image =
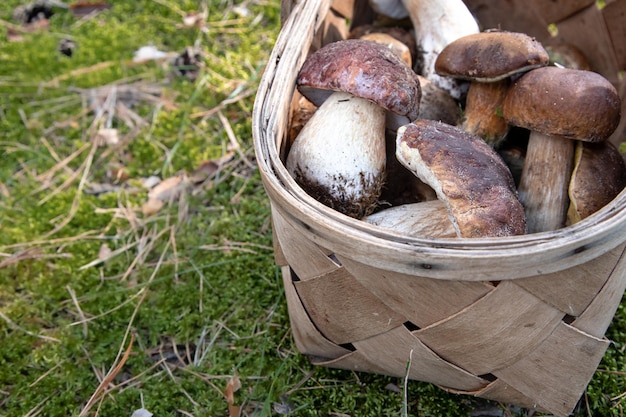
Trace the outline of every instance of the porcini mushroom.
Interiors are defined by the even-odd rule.
[[[598,143],[578,142],[576,145],[574,169],[568,188],[570,203],[567,215],[567,224],[573,224],[591,215],[603,207],[616,197],[626,186],[626,167],[621,154],[609,141]]]
[[[327,44],[307,58],[297,77],[297,88],[302,94],[319,107],[295,140],[287,158],[286,165],[289,172],[306,192],[321,202],[351,217],[360,218],[372,211],[380,194],[385,174],[385,128],[392,130],[417,118],[419,111],[420,88],[417,76],[410,68],[385,46],[365,40],[352,39]]]
[[[420,112],[418,118],[437,120],[450,124],[456,124],[460,119],[461,114],[459,105],[453,97],[445,90],[439,87],[433,82],[418,74],[421,91]],[[386,46],[403,60],[407,65],[411,66],[412,58],[414,54],[414,45],[406,44],[407,38],[403,35],[409,33],[399,28],[390,27],[392,28],[373,28],[356,30],[351,33],[351,36],[357,36],[359,33],[364,32],[358,39],[380,43]]]
[[[510,171],[498,154],[481,139],[458,128],[444,123],[427,120],[419,120],[398,129],[396,153],[398,160],[416,175],[435,190],[439,199],[446,204],[450,218],[459,237],[497,237],[523,234],[525,229],[524,209],[517,198],[515,187]]]
[[[459,99],[463,93],[463,89],[455,79],[438,75],[435,71],[435,61],[440,52],[451,42],[461,37],[479,32],[478,24],[465,4],[462,0],[370,0],[370,4],[377,13],[396,18],[409,16],[413,26],[420,56],[418,60],[421,65],[421,75],[433,82],[439,87],[449,92],[455,99]]]
[[[533,38],[523,33],[500,31],[488,31],[462,37],[452,42],[444,48],[435,63],[435,70],[439,75],[471,81],[465,102],[465,115],[461,127],[468,132],[482,138],[494,148],[498,148],[509,130],[509,126],[502,116],[502,105],[512,76],[549,64],[549,55],[540,43]]]
[[[569,201],[568,186],[572,173],[574,156],[574,140],[593,142],[603,142],[616,128],[620,119],[620,100],[617,92],[611,83],[599,74],[593,72],[548,66],[529,71],[516,80],[509,89],[503,105],[503,115],[509,124],[525,128],[531,131],[529,138],[524,165],[518,189],[520,200],[525,207],[528,233],[555,230],[564,226]]]

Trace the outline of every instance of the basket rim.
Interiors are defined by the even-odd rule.
[[[285,22],[272,51],[258,89],[253,109],[252,130],[256,158],[266,191],[274,209],[297,230],[305,234],[319,245],[358,261],[403,273],[414,274],[417,269],[420,275],[445,278],[449,270],[463,270],[479,272],[482,276],[468,275],[468,280],[484,280],[485,274],[497,276],[509,270],[508,279],[554,272],[584,263],[603,254],[626,242],[626,190],[622,191],[615,199],[597,212],[578,223],[554,231],[498,238],[419,238],[388,230],[344,215],[320,203],[306,193],[289,174],[280,158],[276,139],[285,137],[286,123],[280,116],[288,113],[290,101],[284,99],[286,93],[291,98],[295,89],[295,69],[302,65],[319,19],[308,19],[310,15],[323,16],[328,10],[331,0],[313,0],[297,3]],[[488,261],[491,267],[487,268],[482,264]],[[363,245],[367,246],[366,250],[358,251]],[[294,28],[298,28],[299,35],[295,35]],[[537,260],[531,266],[529,259]]]

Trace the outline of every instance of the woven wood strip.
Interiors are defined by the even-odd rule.
[[[480,0],[464,0],[469,9],[480,24],[482,29],[487,29],[500,28],[500,29],[526,33],[542,41],[550,38],[550,34],[548,30],[548,24],[536,10],[529,6],[528,2],[522,1]]]
[[[349,30],[345,22],[345,18],[331,10],[329,12],[321,22],[320,30],[317,32],[323,36],[316,36],[313,41],[310,48],[312,52],[318,49],[322,46],[339,40],[347,38]]]
[[[287,260],[294,270],[300,280],[307,280],[336,270],[340,267],[329,257],[327,252],[298,232],[285,221],[276,209],[272,213],[272,219],[283,257]]]
[[[535,400],[537,404],[546,409],[558,417],[567,417],[585,389],[609,344],[607,340],[599,339],[584,333],[562,322],[550,336],[538,348],[522,359],[511,366],[494,372],[496,376],[525,395]]]
[[[626,2],[622,1],[613,1],[608,3],[602,11],[605,23],[611,39],[618,66],[623,69],[626,68]],[[622,115],[626,114],[622,111]]]
[[[614,252],[621,250],[621,255],[618,262],[614,263],[615,266],[611,272],[609,278],[604,286],[598,293],[587,309],[571,324],[573,326],[582,331],[599,338],[603,337],[618,307],[626,289],[626,250],[623,246]]]
[[[543,20],[546,24],[555,23],[559,22],[568,18],[580,11],[590,6],[595,6],[595,0],[530,0],[530,7],[534,9],[536,14],[541,16]]]
[[[522,407],[541,412],[548,412],[545,408],[539,406],[535,400],[523,394],[500,379],[496,379],[496,380],[480,391],[472,392],[463,392],[448,390],[449,391],[457,393],[470,395],[494,401],[505,403],[512,403]]]
[[[592,69],[602,74],[610,81],[616,85],[620,84],[618,73],[620,68],[618,64],[611,37],[606,25],[602,11],[597,8],[594,4],[567,19],[557,23],[558,37],[559,40],[575,45],[583,51],[591,64]]]
[[[280,245],[275,226],[275,222],[272,217],[271,225],[272,227],[272,235],[273,239],[272,239],[274,258],[274,263],[278,266],[282,267],[288,265],[288,262],[284,255],[284,254]],[[275,212],[275,208],[272,208],[271,213]]]
[[[306,281],[298,281],[294,283],[296,289],[304,307],[308,313],[312,321],[325,337],[338,344],[351,343],[385,332],[404,323],[406,319],[389,308],[363,286],[347,271],[342,267],[337,270]]]
[[[560,322],[563,316],[562,312],[546,304],[510,281],[503,281],[492,292],[461,312],[443,321],[423,329],[418,330],[413,333],[441,357],[477,375],[487,374],[513,363],[533,351],[552,331]]]
[[[567,269],[558,273],[546,274],[539,276],[515,280],[515,283],[545,302],[571,316],[579,316],[591,302],[606,282],[622,254],[622,248],[617,248],[587,263],[577,267]],[[586,291],[580,291],[583,287]]]
[[[402,377],[406,375],[407,364],[411,364],[408,374],[408,378],[430,382],[441,385],[448,384],[453,381],[456,389],[470,391],[478,390],[486,386],[488,382],[467,372],[444,360],[413,336],[406,327],[400,326],[389,331],[368,339],[354,343],[355,351],[345,356],[329,362],[318,364],[354,370],[368,370],[372,372],[382,367],[387,375]]]
[[[295,289],[293,285],[291,272],[289,267],[282,267],[282,274],[285,293],[292,332],[297,349],[304,354],[324,358],[336,358],[350,353],[350,351],[335,344],[326,339],[317,329],[310,319],[298,297]]]
[[[357,280],[390,308],[402,315],[411,323],[422,328],[447,318],[475,302],[490,292],[495,287],[489,282],[446,281],[412,275],[398,273],[368,266],[353,261],[346,257],[337,256],[341,263]]]

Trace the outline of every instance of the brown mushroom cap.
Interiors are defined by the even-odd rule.
[[[517,198],[514,182],[509,169],[498,154],[481,139],[458,128],[444,123],[428,120],[419,120],[398,129],[396,156],[401,163],[436,191],[438,198],[446,203],[459,237],[492,237],[524,234],[525,230],[525,218],[524,209]]]
[[[626,166],[619,152],[609,141],[598,143],[579,142],[576,149],[575,158],[575,166],[569,186],[570,206],[568,212],[568,223],[573,224],[591,215],[606,205],[622,191],[626,185]]]
[[[391,36],[406,45],[410,53],[412,63],[415,61],[417,52],[417,44],[414,36],[407,30],[398,26],[377,26],[370,24],[358,26],[351,31],[348,36],[349,39],[357,39],[376,33],[383,33]]]
[[[388,48],[381,44],[361,39],[349,39],[331,43],[326,45],[309,56],[297,76],[297,88],[308,99],[319,106],[335,91],[342,91],[372,101],[387,110],[389,128],[394,129],[418,118],[421,93],[418,75]]]
[[[406,63],[410,68],[412,65],[412,58],[410,50],[406,44],[390,35],[390,34],[379,32],[373,32],[362,35],[359,39],[375,42],[382,44],[386,46]]]
[[[465,36],[454,41],[446,46],[439,55],[435,63],[435,70],[438,74],[455,78],[485,82],[491,82],[506,78],[514,74],[535,68],[548,65],[549,61],[548,54],[541,44],[533,38],[523,33],[500,31],[489,31]]]
[[[618,126],[620,119],[620,98],[614,86],[602,76],[594,72],[555,67],[542,67],[528,72],[515,81],[509,90],[503,104],[503,116],[510,124],[548,135],[594,142],[605,141]]]

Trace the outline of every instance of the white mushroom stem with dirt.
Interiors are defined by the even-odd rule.
[[[343,212],[370,211],[367,206],[373,206],[380,194],[384,180],[386,159],[384,135],[385,129],[385,114],[382,108],[368,100],[356,97],[348,93],[335,92],[322,104],[301,131],[294,143],[287,159],[287,168],[290,173],[311,195],[324,204]]]

